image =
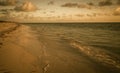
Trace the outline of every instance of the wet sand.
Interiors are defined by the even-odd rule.
[[[25,41],[24,38],[25,38],[24,36],[22,40],[22,35],[23,31],[21,31],[23,26],[17,25],[19,24],[11,23],[1,23],[0,26],[1,30],[0,28],[0,32],[2,35],[0,35],[0,73],[33,73],[31,72],[37,73],[35,72],[40,73],[40,71],[36,61],[38,59],[31,54],[26,51],[25,52],[24,46],[21,45],[23,40],[23,42]]]
[[[82,54],[76,49],[68,44],[65,43],[61,40],[55,40],[48,37],[50,36],[37,35],[35,31],[29,27],[25,25],[19,24],[10,23],[8,26],[8,23],[3,23],[6,25],[4,25],[0,23],[0,44],[0,73],[105,73],[110,72],[108,73],[112,73],[114,72],[107,71],[105,70],[109,68],[105,68],[104,66],[100,65],[93,61],[88,58]]]

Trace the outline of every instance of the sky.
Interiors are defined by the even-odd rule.
[[[27,22],[120,22],[120,0],[0,0],[0,20],[8,20],[12,21]],[[5,2],[2,2],[3,1]]]

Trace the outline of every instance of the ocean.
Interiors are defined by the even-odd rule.
[[[84,57],[88,60],[96,64],[100,65],[101,70],[102,69],[101,67],[106,68],[102,70],[106,73],[112,73],[119,72],[120,70],[120,23],[39,23],[41,24],[37,23],[39,24],[28,24],[35,32],[35,33],[39,39],[41,42],[41,40],[45,42],[43,43],[47,43],[50,45],[46,45],[49,49],[50,47],[52,51],[53,49],[53,47],[56,49],[57,48],[59,52],[59,50],[66,51],[66,50],[71,52],[71,51],[79,55],[85,56]],[[54,47],[55,44],[57,47]],[[47,39],[46,40],[46,41],[43,40]],[[118,69],[118,71],[115,70]],[[78,73],[80,71],[76,72]],[[49,44],[48,42],[49,40]],[[72,47],[74,48],[71,48]]]
[[[119,52],[120,48],[120,23],[44,23],[46,24],[41,23],[39,24],[28,24],[28,26],[29,26],[35,31],[36,31],[37,36],[38,35],[42,35],[41,34],[45,36],[47,36],[52,39],[54,40],[66,38],[67,39],[73,39],[78,41],[89,46],[95,47],[107,50],[118,55],[120,55],[120,50]]]

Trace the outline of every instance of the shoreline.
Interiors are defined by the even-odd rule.
[[[0,36],[4,35],[6,33],[12,32],[13,31],[17,29],[17,28],[21,25],[13,22],[0,22]]]
[[[115,56],[112,56],[112,53],[109,53],[109,50],[107,51],[102,50],[102,48],[93,47],[83,43],[84,42],[79,42],[79,39],[75,39],[75,37],[71,38],[71,32],[76,34],[73,34],[77,36],[78,36],[76,32],[81,31],[77,29],[75,30],[74,26],[71,30],[67,28],[61,27],[56,27],[58,28],[53,27],[50,25],[45,27],[45,32],[41,32],[41,30],[44,31],[43,28],[44,25],[43,24],[35,26],[36,27],[32,26],[35,24],[26,25],[18,23],[10,22],[3,22],[1,23],[0,24],[0,28],[2,27],[0,34],[0,73],[58,73],[56,72],[65,73],[73,73],[71,72],[78,73],[80,72],[85,73],[97,73],[95,72],[102,73],[110,73],[108,72],[115,73],[119,73],[120,71],[115,67],[117,61]],[[87,35],[82,35],[82,33],[80,33],[82,36],[86,36],[90,33],[87,33]],[[89,31],[89,29],[87,28],[88,30],[86,31]],[[84,29],[83,29],[84,31],[86,30]],[[115,65],[112,64],[114,63]],[[111,64],[113,65],[108,65]]]
[[[120,23],[120,22],[111,22],[113,21],[109,22],[105,21],[107,22],[86,22],[88,21],[80,22],[74,22],[70,21],[72,22],[69,22],[65,21],[67,22],[61,21],[49,22],[41,21],[43,22],[23,22],[11,21],[0,21],[0,23],[3,22],[15,23],[22,24],[22,23],[25,24],[43,24],[43,23],[48,24],[52,24],[56,23],[54,24],[59,23],[65,24],[64,23],[66,24],[67,23],[71,24],[74,23],[78,24],[76,23],[81,24],[87,24],[85,23],[94,24],[100,24],[102,23],[105,24],[103,23],[107,24],[112,23],[116,23],[114,24]]]
[[[28,47],[26,46],[28,43],[29,42],[24,42],[28,37],[26,35],[27,31],[27,27],[26,26],[15,23],[11,22],[13,23],[7,22],[2,22],[4,23],[0,23],[0,28],[3,28],[1,29],[0,30],[0,73],[31,73],[33,72],[42,73],[37,64],[38,62],[37,57],[32,54],[28,51],[27,50]],[[22,30],[26,29],[25,30],[25,31]]]

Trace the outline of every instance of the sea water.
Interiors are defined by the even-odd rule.
[[[104,72],[115,73],[119,73],[120,71],[120,23],[40,23],[34,24],[36,23],[31,23],[29,24],[24,24],[30,27],[34,32],[39,41],[41,41],[45,44],[48,44],[46,45],[45,46],[50,49],[46,50],[47,51],[51,51],[51,54],[57,55],[60,51],[60,53],[64,53],[60,56],[69,55],[65,51],[69,52],[73,52],[71,55],[73,54],[77,54],[78,55],[77,58],[78,58],[81,56],[85,57],[87,61],[92,62],[93,65],[98,67],[98,70],[103,70],[102,73]],[[74,65],[78,65],[76,63],[73,65],[73,72],[81,72],[79,71],[81,70],[80,67],[78,66],[74,67],[75,66]],[[61,57],[65,60],[67,60],[67,58],[63,57]],[[81,61],[77,60],[75,60],[79,63]],[[76,70],[79,69],[78,71],[74,71],[74,70]],[[60,57],[59,55],[58,59]],[[56,52],[57,54],[55,54]],[[72,60],[72,58],[70,59]],[[70,61],[72,62],[74,61]],[[87,67],[86,69],[88,69]],[[82,69],[82,66],[81,67]],[[102,69],[99,69],[100,68]]]

